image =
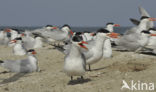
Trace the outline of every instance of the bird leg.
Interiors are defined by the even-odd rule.
[[[37,68],[36,72],[41,72],[40,68]]]
[[[91,67],[89,63],[88,67],[89,65],[89,71],[91,71]]]
[[[81,77],[82,81],[84,79],[82,75]]]
[[[73,81],[73,76],[71,76],[71,81]]]
[[[135,53],[137,53],[143,49],[143,47],[139,47],[136,51],[135,49]]]

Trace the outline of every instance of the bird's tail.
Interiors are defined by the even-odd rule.
[[[5,62],[1,60],[0,59],[0,64]]]

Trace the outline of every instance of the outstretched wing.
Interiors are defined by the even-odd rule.
[[[145,16],[150,17],[150,16],[146,10],[142,7],[140,5],[139,10],[139,14],[140,12],[141,16]]]
[[[66,35],[67,36],[65,32],[61,30],[57,29],[58,30],[46,30],[38,31],[34,31],[33,34],[38,34],[46,38],[50,38],[58,41],[62,40],[61,41],[66,39]],[[68,34],[68,33],[67,32],[67,34]]]
[[[140,21],[136,19],[132,18],[130,18],[130,20],[133,24],[138,25],[139,25]]]
[[[141,16],[145,16],[150,17],[149,13],[142,7],[140,5],[139,9],[139,13],[140,11]],[[154,25],[153,21],[148,21],[147,26],[148,30],[149,28],[153,28],[154,26]]]

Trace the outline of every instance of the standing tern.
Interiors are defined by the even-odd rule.
[[[86,61],[89,66],[89,70],[91,70],[90,68],[90,64],[96,63],[97,62],[102,58],[103,54],[103,46],[104,42],[110,35],[109,31],[105,29],[99,29],[96,34],[97,37],[93,40],[87,41],[88,44],[84,44],[85,48],[84,46],[85,49],[87,46],[88,50],[84,50],[80,48],[80,51],[84,54]],[[66,55],[68,55],[70,52],[72,47],[71,43],[68,43],[68,44],[63,47],[63,48],[58,46],[54,46],[57,47],[55,48],[62,52]],[[81,40],[83,39],[82,36],[77,35],[75,36],[79,36],[80,41]]]
[[[88,41],[87,40],[88,44],[86,44],[86,47],[88,47],[88,51],[83,52],[85,56],[87,64],[89,65],[89,70],[91,70],[91,69],[90,65],[96,63],[97,62],[102,58],[103,54],[103,48],[104,42],[107,38],[107,33],[108,35],[109,31],[104,29],[100,29],[97,31],[96,38],[94,40]]]
[[[81,41],[82,39],[80,37],[76,36],[75,35],[72,39],[71,46],[70,44],[70,49],[68,49],[68,53],[66,55],[64,61],[65,59],[64,69],[65,73],[69,76],[71,76],[71,80],[73,80],[73,76],[81,76],[82,80],[83,78],[84,73],[85,75],[86,67],[86,60],[83,54],[80,50],[80,48],[84,48],[87,49],[87,47],[82,44],[84,44],[87,42]]]
[[[112,55],[112,49],[111,42],[115,42],[113,41],[117,38],[112,38],[114,37],[107,39],[104,41],[104,44],[103,47],[104,45],[103,50],[103,58],[110,58]],[[106,26],[106,28],[104,28],[113,34],[115,34],[114,31],[114,27],[118,27],[121,25],[112,23],[107,23]]]

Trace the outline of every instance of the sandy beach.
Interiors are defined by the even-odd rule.
[[[36,57],[38,58],[39,66],[39,67],[41,71],[27,74],[5,73],[6,69],[0,67],[0,92],[132,92],[131,90],[125,89],[121,91],[122,83],[123,80],[127,81],[129,85],[131,80],[149,83],[156,83],[156,56],[140,54],[137,54],[133,52],[125,52],[113,51],[113,57],[108,59],[103,59],[97,63],[93,65],[92,66],[92,70],[91,72],[87,71],[84,77],[86,79],[83,81],[76,77],[74,77],[75,81],[74,82],[70,82],[70,77],[66,75],[63,71],[64,59],[64,55],[53,47],[51,46],[46,46],[40,49],[36,49],[37,53]],[[19,59],[26,58],[26,56],[14,56],[12,53],[12,48],[10,47],[0,46],[0,59],[3,60],[15,60]],[[150,92],[148,91],[136,91],[139,92]],[[149,91],[152,92],[156,92],[156,88],[155,91]]]

